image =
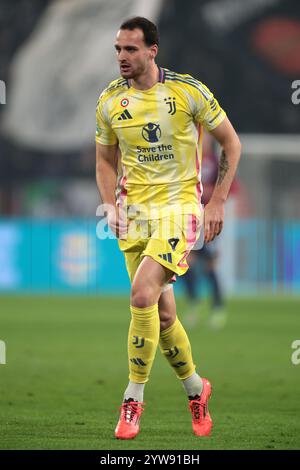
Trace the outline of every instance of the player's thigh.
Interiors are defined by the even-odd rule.
[[[173,272],[166,268],[149,256],[144,256],[136,271],[133,281],[132,285],[132,289],[134,292],[139,291],[148,292],[150,297],[154,296],[157,297],[156,302],[158,301],[161,291],[164,286],[173,276]]]

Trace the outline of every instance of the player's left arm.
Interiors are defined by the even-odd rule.
[[[205,206],[204,217],[204,239],[206,243],[212,241],[215,237],[221,233],[224,222],[224,205],[227,199],[237,168],[241,153],[241,143],[232,125],[226,116],[217,127],[210,132],[220,145],[222,149],[221,156],[219,162],[219,169],[217,181],[209,203]]]

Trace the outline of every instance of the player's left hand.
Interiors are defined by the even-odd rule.
[[[204,213],[204,242],[207,243],[211,241],[220,234],[223,228],[225,211],[224,210],[224,202],[214,201],[216,200],[210,200],[208,204],[205,206]]]

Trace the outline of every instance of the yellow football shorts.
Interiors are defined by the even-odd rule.
[[[202,218],[193,214],[178,214],[167,217],[159,219],[147,220],[130,220],[127,233],[122,239],[118,239],[120,250],[124,252],[126,266],[131,283],[137,269],[144,256],[149,256],[159,263],[178,275],[183,275],[188,269],[186,258],[198,239],[200,235],[202,223]]]

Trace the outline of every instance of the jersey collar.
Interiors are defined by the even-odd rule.
[[[159,73],[159,78],[158,83],[164,83],[165,81],[165,73],[164,69],[159,66],[158,65]],[[131,86],[131,82],[128,78],[126,81],[127,82],[128,90]]]

